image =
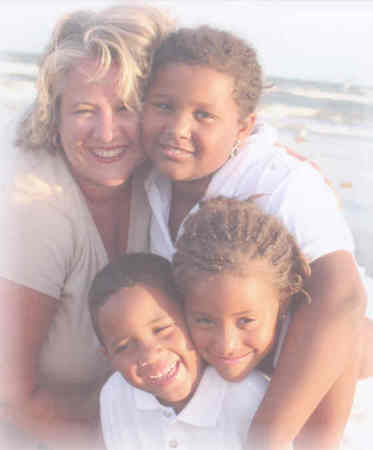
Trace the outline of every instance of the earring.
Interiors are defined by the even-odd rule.
[[[137,363],[140,368],[142,368],[147,366],[150,364],[147,362],[141,361],[137,361],[139,362]]]
[[[240,139],[237,139],[237,140],[234,145],[229,155],[229,159],[231,159],[235,157],[238,153],[240,149]]]

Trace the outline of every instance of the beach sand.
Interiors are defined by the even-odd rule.
[[[293,150],[317,163],[323,172],[330,180],[340,200],[344,214],[354,236],[356,248],[355,254],[359,264],[364,267],[368,274],[373,275],[373,162],[373,150],[372,141],[368,139],[338,136],[310,134],[301,142],[296,133],[285,130],[279,130],[280,142],[287,145]]]

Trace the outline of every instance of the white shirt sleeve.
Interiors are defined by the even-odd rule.
[[[268,212],[276,215],[293,235],[304,254],[305,254],[310,263],[320,257],[338,250],[345,250],[353,253],[354,247],[352,235],[348,227],[335,194],[317,171],[305,163],[290,174],[286,181],[279,186],[273,194],[269,203],[266,208]]]

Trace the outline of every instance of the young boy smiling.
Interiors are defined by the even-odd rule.
[[[160,256],[140,253],[122,255],[120,259],[107,265],[95,278],[90,293],[90,310],[94,328],[108,358],[116,371],[106,383],[101,393],[100,404],[102,429],[107,450],[137,449],[158,450],[168,447],[175,448],[180,445],[185,449],[241,450],[246,448],[247,428],[265,392],[267,381],[262,373],[254,371],[241,382],[231,383],[225,380],[211,366],[204,370],[203,364],[190,339],[184,320],[182,308],[172,280],[170,263]]]

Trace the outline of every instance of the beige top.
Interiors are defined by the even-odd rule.
[[[69,385],[80,390],[104,376],[107,366],[92,328],[87,306],[88,290],[95,275],[108,261],[106,250],[80,190],[61,155],[51,155],[45,152],[35,153],[20,152],[11,180],[6,188],[2,190],[0,218],[0,276],[58,299],[59,306],[41,355],[40,368],[42,379],[52,387],[66,392]],[[133,178],[129,232],[128,251],[146,251],[148,247],[148,225],[150,216],[143,185],[143,174],[140,170]]]

